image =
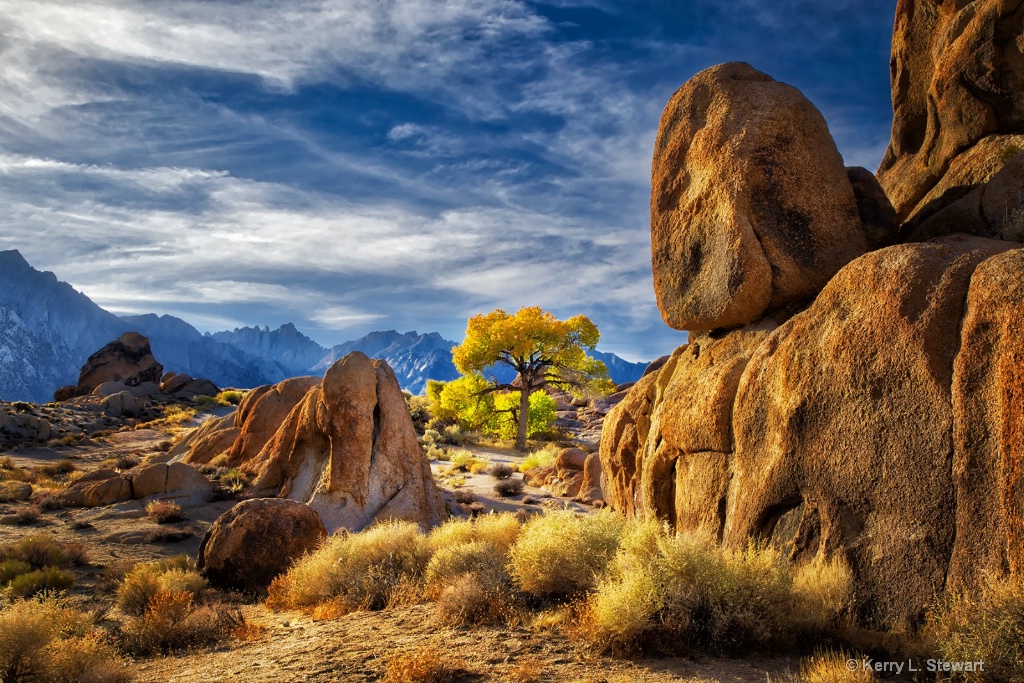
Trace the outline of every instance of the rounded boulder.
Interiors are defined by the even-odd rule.
[[[287,499],[269,498],[243,501],[219,517],[204,538],[199,549],[198,567],[210,582],[217,587],[263,594],[273,579],[287,570],[296,559],[319,546],[328,535],[320,516],[307,505]]]

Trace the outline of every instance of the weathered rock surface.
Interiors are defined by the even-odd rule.
[[[735,445],[724,542],[739,547],[752,537],[771,538],[792,548],[793,555],[845,555],[857,576],[861,612],[872,621],[891,626],[913,624],[943,589],[955,538],[955,499],[953,491],[953,415],[950,401],[954,358],[959,345],[959,328],[970,278],[979,262],[1012,245],[974,238],[950,238],[944,243],[901,245],[867,255],[837,275],[809,309],[793,318],[765,342],[742,378],[734,411]]]
[[[411,520],[431,527],[446,518],[446,511],[417,438],[407,406],[394,375],[386,363],[355,352],[333,364],[322,380],[315,377],[295,378],[250,392],[240,405],[230,426],[222,420],[189,443],[187,452],[175,457],[199,464],[225,451],[231,464],[254,476],[253,489],[259,493],[304,502],[317,511],[330,531],[342,527],[356,532],[375,522],[390,519]],[[235,434],[232,443],[224,450],[228,432]]]
[[[61,494],[64,505],[92,507],[130,500],[137,500],[154,496],[166,496],[196,504],[205,502],[213,490],[213,484],[194,468],[182,463],[153,463],[138,466],[122,473],[108,469],[97,470],[76,480]]]
[[[822,115],[799,91],[741,63],[729,63],[707,69],[693,77],[674,94],[663,113],[654,151],[651,207],[652,261],[658,305],[667,324],[676,329],[696,331],[740,326],[815,295],[838,270],[868,249],[852,185]]]
[[[141,403],[131,392],[125,390],[108,395],[102,399],[100,404],[105,413],[113,417],[140,417],[143,407]]]
[[[138,333],[128,332],[90,356],[81,370],[77,386],[77,395],[89,394],[97,387],[106,382],[120,382],[128,386],[136,386],[144,382],[157,382],[163,371],[163,366],[159,364],[153,356],[148,339]]]
[[[229,461],[232,466],[238,466],[258,458],[262,450],[272,438],[293,409],[311,389],[320,386],[322,379],[313,375],[288,379],[275,385],[260,388],[249,393],[240,404],[235,416],[234,426],[239,430],[239,437],[228,451]]]
[[[970,186],[986,182],[1002,165],[1007,147],[1018,143],[999,140],[999,136],[1015,133],[1024,128],[1024,104],[1018,94],[1024,89],[1024,44],[1018,39],[1024,30],[1024,5],[1019,1],[982,0],[969,3],[940,3],[933,0],[899,0],[892,44],[891,79],[894,116],[891,140],[877,175],[902,221],[934,212],[960,198]],[[961,179],[973,176],[970,183],[945,181],[947,191],[927,197],[944,179],[959,158],[985,139],[990,140],[989,153],[973,155],[969,172],[962,168],[957,174]]]
[[[1024,353],[1020,328],[1024,315],[1024,252],[1011,243],[960,235],[925,244],[900,245],[867,254],[841,270],[808,308],[777,329],[749,327],[716,337],[696,335],[659,370],[644,378],[609,416],[601,450],[606,502],[629,514],[656,514],[680,528],[709,534],[738,549],[753,539],[771,540],[800,562],[818,556],[847,558],[856,576],[859,615],[873,625],[902,628],[916,624],[938,593],[977,585],[983,572],[1021,571],[1022,445],[1017,415],[1022,414]]]
[[[327,536],[327,531],[318,514],[311,508],[301,503],[285,499],[254,499],[240,502],[218,518],[203,539],[199,551],[197,566],[214,586],[252,593],[263,593],[275,577],[286,571],[292,563],[306,553],[316,549]]]
[[[953,477],[957,501],[954,545],[948,580],[951,589],[976,586],[985,573],[999,576],[1008,570],[1019,576],[1024,572],[1024,250],[1015,250],[990,258],[979,266],[972,277],[961,332],[961,347],[954,363],[952,397],[954,454]]]

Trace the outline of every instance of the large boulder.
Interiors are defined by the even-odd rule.
[[[135,332],[128,332],[90,356],[81,370],[77,386],[77,395],[86,395],[105,382],[120,382],[129,387],[136,386],[145,382],[158,382],[164,369],[153,356],[148,338]]]
[[[213,484],[195,468],[183,463],[153,463],[138,466],[123,474],[132,484],[132,498],[139,499],[162,494],[181,496],[208,496],[213,491]]]
[[[979,263],[1012,245],[978,238],[950,238],[941,243],[900,245],[866,255],[840,272],[810,307],[777,330],[756,350],[740,382],[734,409],[735,450],[732,459],[724,542],[739,549],[753,538],[770,539],[797,558],[840,556],[849,560],[856,578],[859,613],[869,623],[891,628],[913,627],[944,587],[955,542],[957,496],[953,475],[954,455],[952,389],[954,359],[960,346],[960,326],[972,274]]]
[[[140,416],[144,407],[139,400],[129,391],[126,390],[108,395],[101,400],[100,404],[104,412],[111,417],[119,418],[123,417],[136,418]]]
[[[702,71],[681,87],[665,107],[655,145],[652,173],[651,220],[654,286],[663,319],[672,328],[695,331],[730,328],[753,322],[774,311],[798,305],[813,297],[840,268],[869,249],[851,182],[822,115],[799,91],[741,63],[728,63]]]
[[[966,3],[943,3],[936,0],[898,0],[892,44],[891,81],[894,114],[891,140],[877,174],[902,222],[934,214],[991,178],[1008,158],[1021,151],[1020,141],[1006,137],[1024,128],[1024,104],[1018,94],[1024,89],[1024,46],[1019,39],[1024,30],[1024,4],[1019,0],[982,0]],[[981,153],[972,153],[974,147],[983,142],[987,143]],[[956,164],[963,155],[970,155],[969,163]],[[955,180],[945,178],[953,172]]]
[[[327,536],[326,528],[316,512],[304,504],[284,499],[254,499],[240,502],[218,518],[202,540],[198,556],[197,566],[213,586],[257,594],[264,593],[275,577],[287,571],[291,564],[306,553],[315,550]]]

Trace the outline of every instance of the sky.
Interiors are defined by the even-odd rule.
[[[661,109],[675,90],[704,67],[741,60],[800,90],[823,112],[846,164],[876,169],[889,138],[891,119],[888,61],[896,0],[635,0],[288,0],[203,0],[91,1],[0,0],[0,206],[0,249],[18,249],[35,268],[50,270],[114,314],[175,314],[204,331],[290,323],[326,346],[382,329],[433,331],[460,342],[471,314],[538,304],[561,317],[585,313],[603,332],[600,347],[634,361],[657,358],[686,340],[660,320],[652,286],[649,225],[650,161]]]

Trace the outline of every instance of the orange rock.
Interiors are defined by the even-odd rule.
[[[664,321],[675,329],[695,331],[737,327],[814,296],[841,267],[868,250],[854,193],[841,158],[820,112],[798,91],[740,62],[710,68],[694,76],[673,95],[663,113],[654,150],[651,205],[652,258],[655,292]]]

